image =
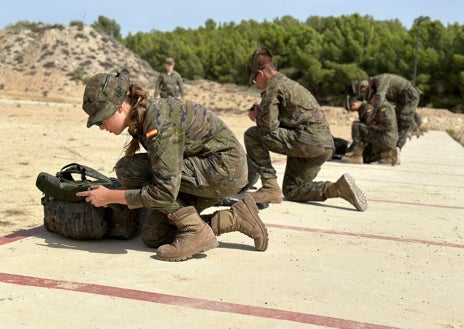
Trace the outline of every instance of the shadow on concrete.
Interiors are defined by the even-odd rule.
[[[255,247],[250,245],[239,244],[237,243],[223,242],[219,242],[219,244],[218,248],[232,249],[236,249],[250,251],[256,251]]]
[[[207,257],[207,254],[205,253],[198,253],[200,254],[196,254],[192,257],[187,260],[190,260],[203,259]],[[150,256],[150,258],[158,262],[165,262],[162,260],[160,260],[156,258],[156,254]],[[183,262],[181,261],[173,261],[176,262]],[[170,261],[165,261],[168,262]]]
[[[353,206],[348,204],[348,202],[346,207],[332,205],[327,203],[323,203],[324,201],[319,202],[315,201],[309,201],[307,202],[295,202],[296,203],[306,205],[321,207],[336,209],[358,212]],[[293,201],[284,200],[287,202],[293,202]]]
[[[56,234],[50,232],[46,232],[40,235],[44,239],[42,243],[38,241],[37,245],[46,246],[44,247],[52,248],[69,249],[86,251],[90,253],[119,254],[126,254],[129,250],[133,250],[145,252],[154,252],[154,249],[148,247],[137,237],[127,240],[106,239],[98,240],[75,240]]]

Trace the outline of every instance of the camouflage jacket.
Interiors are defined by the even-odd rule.
[[[367,119],[366,124],[373,130],[380,133],[382,141],[385,145],[391,148],[395,147],[398,140],[398,133],[396,115],[395,109],[393,105],[387,101],[383,101],[378,107],[373,108],[371,115]]]
[[[372,114],[373,107],[366,101],[362,101],[362,105],[359,107],[358,112],[359,121],[365,123],[369,120]]]
[[[411,91],[411,88],[415,88],[410,81],[400,76],[392,74],[379,74],[381,75],[374,76],[370,78],[371,81],[375,90],[375,94],[377,95],[376,102],[376,106],[380,105],[386,100],[393,104],[404,104],[408,95]]]
[[[192,179],[192,184],[207,188],[217,189],[218,182],[212,184],[202,176],[195,176],[198,172],[193,173],[198,168],[192,168],[191,174],[185,173],[185,163],[189,163],[188,159],[197,158],[208,163],[217,172],[221,172],[227,179],[237,181],[239,186],[245,186],[248,173],[238,171],[236,164],[243,162],[243,166],[246,170],[246,155],[243,148],[233,133],[223,121],[213,112],[196,103],[181,99],[169,98],[165,99],[159,98],[148,106],[144,121],[143,130],[139,136],[139,141],[148,153],[153,178],[152,183],[139,189],[126,190],[125,197],[130,208],[136,208],[144,206],[155,208],[167,208],[176,200],[181,187],[181,179]]]
[[[160,73],[156,83],[154,96],[156,99],[159,95],[161,98],[174,97],[184,97],[183,83],[181,75],[178,72],[174,71],[170,74],[166,73]]]
[[[333,139],[331,135],[329,125],[326,119],[325,114],[315,98],[306,88],[282,74],[277,72],[275,76],[268,80],[265,91],[261,95],[260,114],[256,119],[257,126],[262,134],[267,134],[274,135],[278,139],[286,139],[286,135],[285,130],[300,133],[302,137],[300,141],[296,141],[291,139],[284,141],[289,143],[296,142],[301,142],[321,147],[325,147],[334,149]]]

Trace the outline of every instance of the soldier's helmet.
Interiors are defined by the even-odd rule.
[[[165,63],[165,64],[174,65],[175,62],[173,58],[170,57],[166,58]]]
[[[369,85],[368,80],[365,80],[357,79],[352,81],[352,89],[353,93],[357,95],[361,95],[362,94],[361,89],[361,87],[368,87]]]
[[[91,127],[93,125],[101,125],[103,121],[111,117],[119,108],[125,99],[130,85],[129,76],[129,72],[127,69],[123,69],[119,72],[114,74],[100,73],[93,76],[88,82],[84,92],[82,108],[89,116],[87,123],[87,127]]]
[[[364,97],[363,98],[363,99],[368,100],[372,95],[372,91],[370,87],[369,86],[369,81],[367,80],[357,79],[352,81],[352,90],[355,95]]]
[[[250,57],[248,62],[247,69],[246,73],[249,79],[249,82],[252,83],[256,76],[258,70],[263,69],[266,64],[272,63],[272,53],[267,47],[259,46],[253,53]]]

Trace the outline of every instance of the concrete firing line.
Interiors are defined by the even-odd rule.
[[[147,302],[185,307],[210,311],[228,313],[272,319],[283,321],[288,321],[321,326],[339,329],[354,329],[359,328],[382,329],[400,329],[400,328],[339,318],[307,313],[297,312],[274,308],[270,308],[248,305],[181,296],[158,293],[103,285],[50,279],[28,276],[18,275],[0,272],[0,282],[11,284],[34,287],[62,290],[77,292],[142,301]]]

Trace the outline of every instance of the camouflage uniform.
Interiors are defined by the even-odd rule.
[[[219,117],[199,104],[179,99],[169,98],[157,100],[148,107],[145,118],[143,131],[139,135],[139,140],[147,152],[124,157],[116,164],[116,175],[126,190],[125,197],[130,208],[148,207],[165,214],[174,212],[184,206],[193,205],[200,212],[204,209],[229,196],[238,192],[247,182],[246,156],[244,150],[232,132]]]
[[[174,71],[171,73],[160,73],[156,83],[154,96],[156,99],[159,95],[161,98],[174,97],[184,97],[183,83],[181,75],[178,72]]]
[[[370,118],[372,114],[372,110],[373,108],[368,102],[364,101],[363,100],[362,104],[358,110],[358,115],[359,121],[363,123],[367,123]]]
[[[367,104],[362,105],[363,110],[359,113],[360,117],[360,121],[353,122],[352,127],[352,133],[353,145],[364,149],[368,144],[372,145],[372,153],[378,153],[395,148],[398,140],[398,135],[395,109],[389,102],[385,101],[373,109]],[[366,120],[363,123],[362,120]]]
[[[367,101],[363,101],[362,104],[358,110],[358,114],[359,122],[356,124],[363,123],[366,125],[372,114],[373,106],[368,103]],[[363,154],[363,163],[369,163],[377,161],[380,159],[380,155],[377,151],[372,144],[368,144],[364,149]],[[346,153],[351,152],[354,146],[353,142],[348,149]],[[352,128],[353,130],[353,125]]]
[[[398,139],[397,146],[402,148],[406,141],[408,130],[418,129],[420,118],[416,111],[420,98],[421,93],[418,88],[412,85],[411,82],[404,78],[393,74],[381,74],[370,78],[372,84],[371,88],[373,88],[377,96],[376,101],[376,107],[380,105],[386,100],[387,100],[396,107],[396,115],[398,130]]]
[[[277,72],[267,83],[266,90],[261,94],[260,114],[256,119],[256,127],[251,127],[245,132],[244,141],[251,165],[256,168],[262,178],[271,178],[276,177],[276,172],[272,165],[269,151],[287,155],[287,163],[282,187],[282,191],[287,200],[294,201],[323,201],[327,199],[323,191],[327,182],[313,182],[320,169],[322,164],[331,158],[334,148],[333,140],[323,111],[311,93],[296,82]]]
[[[142,225],[141,237],[145,244],[157,249],[156,258],[166,261],[182,261],[190,258],[195,254],[215,248],[218,244],[216,235],[231,232],[240,232],[254,240],[255,248],[260,251],[266,251],[268,244],[268,236],[266,227],[259,217],[258,210],[254,199],[250,196],[245,196],[233,204],[229,210],[218,210],[204,219],[198,214],[204,209],[241,190],[247,182],[246,153],[231,131],[219,117],[199,104],[176,98],[161,98],[148,105],[143,113],[143,120],[134,126],[132,120],[132,102],[140,103],[142,95],[136,85],[131,86],[127,69],[115,74],[97,74],[88,81],[84,94],[83,109],[89,115],[87,126],[102,125],[120,109],[127,119],[130,133],[137,143],[130,143],[130,151],[139,142],[147,152],[124,157],[118,161],[115,167],[116,174],[125,191],[124,199],[130,209],[137,208]],[[126,121],[119,121],[120,128],[126,128]],[[138,116],[142,108],[136,108]],[[90,194],[99,191],[81,192]]]

